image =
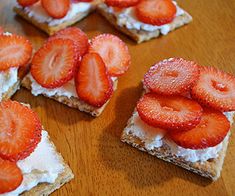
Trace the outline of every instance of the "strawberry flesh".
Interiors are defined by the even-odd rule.
[[[137,5],[138,4],[140,0],[105,0],[105,3],[109,6],[111,6],[121,8],[125,8]]]
[[[30,42],[25,38],[21,36],[15,35],[2,35],[4,34],[0,35],[0,70],[5,70],[10,68],[11,67],[17,67],[26,65],[30,59],[32,54],[32,46]]]
[[[23,7],[31,6],[32,5],[39,1],[40,0],[17,0],[18,4],[22,6]]]
[[[58,38],[50,41],[44,44],[35,54],[32,60],[31,73],[34,79],[42,86],[46,88],[54,88],[59,87],[63,85],[73,78],[75,70],[77,65],[76,52],[74,45],[72,41],[68,39],[62,39]]]
[[[130,61],[130,56],[128,48],[126,44],[116,36],[109,34],[101,34],[92,39],[89,51],[90,52],[98,53],[102,58],[108,70],[108,73],[112,76],[119,76],[123,74],[128,70],[131,60]]]
[[[213,108],[217,110],[224,111],[231,111],[235,110],[235,77],[216,68],[212,67],[201,67],[200,70],[200,76],[196,83],[193,87],[191,93],[192,97],[196,100],[201,104],[205,106]]]
[[[102,59],[98,54],[94,53],[89,53],[84,56],[78,69],[78,73],[76,75],[75,80],[76,90],[79,97],[81,99],[85,102],[95,107],[100,107],[107,102],[107,101],[111,96],[113,92],[112,82],[107,72],[107,70],[104,63]]]
[[[27,107],[15,101],[9,101],[4,101],[0,103],[0,131],[1,129],[0,136],[0,158],[5,159],[12,161],[17,161],[25,158],[31,154],[34,150],[41,139],[41,135],[42,127],[37,114]]]
[[[164,60],[151,67],[149,71],[145,74],[143,83],[149,90],[154,92],[157,93],[165,95],[178,95],[190,90],[190,89],[194,83],[195,83],[199,76],[199,68],[197,64],[191,61],[188,61],[181,58],[172,58],[170,59]]]
[[[42,5],[45,10],[48,14],[49,15],[54,18],[57,19],[63,18],[67,13],[70,7],[70,0],[41,0]]]
[[[21,184],[23,180],[23,176],[21,171],[19,167],[18,167],[16,163],[8,161],[9,160],[4,160],[0,158],[0,194],[6,193],[15,190]]]
[[[169,136],[175,143],[184,148],[195,149],[195,150],[202,149],[215,146],[222,142],[227,134],[230,128],[230,124],[225,115],[221,112],[212,110],[213,109],[204,109],[200,123],[194,128],[190,130],[186,131],[169,131]]]
[[[160,128],[170,130],[188,130],[193,128],[200,122],[202,113],[202,109],[200,105],[196,102],[192,100],[185,97],[179,96],[164,96],[158,95],[154,93],[147,93],[138,101],[137,106],[137,110],[139,115],[141,119],[149,125]]]
[[[59,38],[72,40],[74,43],[76,48],[76,52],[80,58],[82,56],[87,52],[89,44],[88,42],[88,38],[86,34],[80,29],[76,27],[71,27],[64,29],[57,32],[47,40],[50,41]]]
[[[139,20],[145,23],[159,26],[162,25],[172,22],[173,18],[174,19],[176,12],[176,7],[172,1],[170,0],[142,0],[136,7],[136,14]]]

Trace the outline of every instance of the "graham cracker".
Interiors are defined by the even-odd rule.
[[[74,24],[86,17],[89,14],[95,10],[97,2],[95,0],[94,2],[89,10],[84,12],[79,13],[75,16],[69,21],[66,21],[58,25],[50,26],[45,22],[43,23],[37,21],[33,16],[31,17],[25,12],[23,8],[15,6],[13,9],[15,12],[27,21],[31,23],[38,28],[50,35],[53,35],[55,32],[65,28]]]
[[[117,20],[117,18],[113,13],[107,12],[104,6],[104,4],[99,4],[97,8],[98,12],[103,16],[118,30],[122,32],[127,35],[138,43],[138,44],[149,40],[153,38],[159,37],[161,34],[160,30],[151,31],[139,30],[133,29],[129,29],[125,26],[119,26]],[[185,11],[183,15],[177,16],[176,17],[169,25],[170,25],[170,31],[172,31],[182,26],[191,22],[192,21],[192,17],[186,12]]]
[[[145,145],[145,142],[138,137],[133,134],[135,130],[132,129],[133,122],[133,118],[132,116],[129,120],[127,125],[123,132],[121,137],[121,141],[126,143],[140,150],[148,153],[154,156],[167,162],[169,162],[181,167],[190,171],[198,174],[202,176],[210,179],[214,181],[218,179],[220,175],[225,157],[229,139],[230,133],[230,131],[222,143],[222,148],[217,158],[210,159],[206,161],[202,161],[192,162],[188,161],[181,157],[178,157],[172,153],[169,146],[165,143],[161,147],[155,148],[152,150],[147,149]],[[230,120],[231,125],[233,123],[233,119],[232,122]]]
[[[91,115],[96,117],[100,115],[106,106],[108,104],[109,100],[101,107],[100,108],[92,106],[86,103],[78,98],[74,97],[69,98],[65,96],[57,96],[57,95],[49,97],[45,94],[42,94],[45,96],[49,98],[53,99],[70,107],[75,108],[81,111],[91,114]],[[28,75],[23,79],[22,84],[22,86],[30,90],[31,90],[31,85],[32,83],[29,76]],[[115,91],[117,88],[117,78],[113,83],[113,90]]]

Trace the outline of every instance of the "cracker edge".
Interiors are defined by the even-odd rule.
[[[27,13],[21,8],[15,6],[13,9],[15,13],[16,13],[26,20],[27,21],[31,23],[38,28],[50,35],[52,35],[56,32],[67,27],[72,25],[78,22],[84,18],[89,14],[95,10],[96,4],[94,4],[88,11],[77,14],[76,16],[69,21],[64,22],[58,25],[53,26],[49,26],[46,22],[42,23],[38,22],[34,17],[29,17]]]
[[[97,8],[98,12],[104,17],[118,30],[122,32],[127,35],[138,43],[138,44],[149,40],[153,38],[159,37],[161,35],[160,30],[158,30],[151,32],[146,31],[142,30],[128,29],[124,26],[122,26],[122,27],[118,25],[116,16],[114,14],[106,12],[104,8],[103,7],[102,8],[103,4],[101,4],[97,6]],[[185,11],[185,13],[183,15],[179,16],[176,17],[172,23],[170,23],[170,31],[172,31],[182,26],[191,22],[192,21],[192,17]]]
[[[90,105],[89,105],[75,97],[73,97],[69,98],[65,96],[52,96],[50,97],[44,94],[43,94],[44,96],[55,100],[68,106],[72,108],[78,109],[83,112],[86,112],[95,117],[99,116],[103,111],[108,103],[110,99],[101,107],[99,108],[94,107]],[[22,82],[22,86],[26,88],[31,91],[31,83],[32,83],[28,75],[26,75]],[[117,89],[117,85],[118,81],[117,78],[113,83],[113,89],[114,91]]]
[[[227,148],[230,135],[230,131],[228,134],[228,139],[224,140],[222,145],[223,145],[218,157],[213,159],[208,160],[203,162],[199,162],[199,161],[194,163],[189,161],[187,161],[181,157],[178,157],[174,155],[172,155],[169,146],[166,144],[159,148],[154,148],[153,150],[149,150],[145,147],[145,143],[142,140],[129,132],[129,134],[127,134],[125,130],[131,130],[132,133],[134,132],[129,128],[132,126],[131,119],[134,117],[132,116],[129,120],[126,127],[123,132],[121,136],[121,141],[130,145],[138,149],[139,150],[146,152],[158,158],[171,163],[202,176],[210,179],[214,181],[218,179],[220,176]],[[231,124],[233,123],[232,121]]]

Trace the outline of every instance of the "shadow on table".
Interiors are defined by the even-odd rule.
[[[133,88],[125,89],[117,99],[115,108],[116,118],[109,126],[104,129],[102,134],[99,139],[99,152],[104,165],[110,169],[115,170],[120,170],[126,173],[126,178],[137,188],[141,188],[160,185],[167,181],[171,180],[173,178],[181,178],[184,180],[197,184],[201,186],[205,186],[209,185],[211,181],[207,179],[203,178],[183,169],[171,164],[165,162],[138,150],[120,141],[120,136],[126,124],[134,109],[135,105],[129,104],[128,100],[132,100],[131,102],[132,104],[134,99],[136,103],[141,94],[141,92],[142,87],[138,88]],[[120,116],[125,114],[125,118]]]

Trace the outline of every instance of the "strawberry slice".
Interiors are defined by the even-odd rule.
[[[12,161],[17,161],[25,158],[31,154],[34,150],[41,139],[41,135],[42,127],[37,114],[27,107],[15,101],[9,101],[5,101],[0,103],[0,128],[1,132],[0,137],[0,157]]]
[[[157,93],[166,95],[170,95],[181,94],[189,90],[198,78],[199,76],[199,69],[198,65],[194,62],[185,60],[181,58],[172,58],[165,60],[161,61],[150,68],[150,70],[145,74],[143,84],[150,90]]]
[[[197,101],[203,105],[222,111],[231,111],[235,110],[235,77],[216,68],[212,67],[201,67],[200,70],[200,76],[196,83],[193,87],[191,93],[192,97],[197,100]]]
[[[140,0],[105,0],[105,3],[109,6],[117,7],[121,8],[125,8],[137,5],[138,4]]]
[[[89,50],[89,52],[94,52],[99,54],[102,58],[108,70],[108,73],[112,76],[119,76],[125,73],[128,69],[131,61],[130,60],[130,56],[127,45],[121,40],[116,36],[109,34],[101,34],[92,39],[91,44]]]
[[[34,4],[40,0],[17,0],[18,4],[24,7],[30,6]]]
[[[185,97],[179,96],[164,96],[158,95],[154,93],[147,93],[138,101],[137,106],[137,110],[141,119],[148,124],[152,126],[170,130],[188,130],[194,128],[200,121],[202,113],[202,109],[200,105],[196,102],[192,100]]]
[[[48,14],[49,15],[54,18],[59,19],[65,17],[70,7],[70,0],[41,0],[42,5],[45,10]]]
[[[11,67],[17,67],[26,65],[30,59],[32,54],[32,46],[30,42],[25,38],[21,36],[15,35],[0,35],[0,70],[5,70],[10,68]]]
[[[215,146],[222,142],[227,134],[230,128],[230,123],[222,112],[216,111],[209,109],[204,109],[200,123],[194,128],[190,130],[186,131],[172,131],[168,132],[170,137],[175,143],[184,148],[195,149],[202,149]]]
[[[42,86],[46,88],[54,88],[59,87],[63,85],[73,78],[77,63],[76,58],[76,54],[73,42],[68,39],[60,39],[58,38],[44,44],[35,54],[32,60],[31,73],[34,79]]]
[[[172,1],[170,0],[142,0],[136,7],[136,14],[139,20],[145,23],[159,26],[162,25],[172,22],[176,14],[176,7]]]
[[[86,34],[80,29],[76,27],[71,27],[64,29],[57,32],[47,40],[50,41],[59,38],[65,39],[69,39],[73,41],[76,47],[76,51],[80,57],[84,55],[87,52],[89,44],[88,42],[88,38]]]
[[[21,171],[19,167],[16,164],[16,163],[5,160],[4,160],[0,158],[0,194],[6,193],[14,190],[21,184],[23,180],[23,176]]]
[[[72,0],[73,3],[86,2],[92,2],[94,0]]]
[[[79,67],[78,72],[75,78],[75,80],[76,90],[79,97],[80,98],[87,103],[95,107],[100,107],[107,102],[107,101],[111,96],[113,92],[112,82],[110,78],[107,73],[107,70],[104,63],[102,59],[98,54],[94,53],[87,53],[83,58]]]

